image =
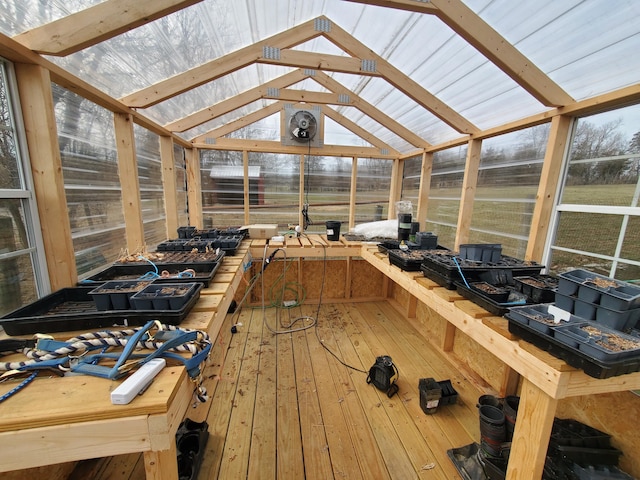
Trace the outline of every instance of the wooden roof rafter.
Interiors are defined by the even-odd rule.
[[[220,116],[242,107],[254,101],[264,98],[267,92],[272,89],[276,90],[290,86],[303,80],[309,76],[304,70],[298,69],[274,79],[264,84],[240,93],[208,107],[200,110],[164,126],[169,130],[176,132],[183,132],[212,120]]]
[[[131,107],[147,108],[180,94],[217,79],[254,63],[259,58],[263,56],[265,47],[289,48],[313,39],[322,34],[314,28],[315,20],[310,20],[292,28],[208,62],[166,79],[122,98],[121,101]]]
[[[547,75],[535,65],[517,49],[460,0],[429,0],[429,2],[421,2],[413,0],[346,0],[356,3],[379,6],[435,15],[455,32],[476,49],[541,103],[546,106],[557,107],[573,103],[576,101]]]
[[[31,50],[41,54],[57,56],[64,56],[77,52],[135,28],[200,2],[203,0],[155,0],[151,2],[132,2],[128,0],[105,0],[103,2],[22,33],[12,38]]]
[[[122,98],[124,103],[133,107],[143,108],[154,105],[173,96],[224,76],[254,63],[263,63],[293,67],[381,77],[426,109],[460,133],[477,133],[478,128],[377,54],[325,17],[319,17],[313,20],[202,65],[189,70]],[[291,48],[321,35],[351,56],[347,57],[292,50]]]
[[[194,143],[204,143],[217,142],[217,140],[233,132],[246,127],[256,122],[279,112],[284,108],[285,102],[278,101],[212,130],[196,137],[191,141]],[[386,153],[398,156],[400,153],[390,146],[332,108],[325,104],[322,111],[326,116],[332,119],[357,136]],[[303,107],[305,104],[296,104],[297,107]]]
[[[361,112],[370,117],[409,143],[420,148],[427,148],[431,145],[425,140],[392,118],[385,114],[380,110],[360,97],[324,72],[317,72],[311,78],[329,90],[339,95],[350,97],[350,105],[358,108]]]

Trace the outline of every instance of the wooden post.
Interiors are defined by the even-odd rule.
[[[421,174],[419,190],[418,201],[416,216],[416,221],[420,223],[421,229],[425,226],[427,215],[428,205],[428,201],[430,190],[433,161],[433,153],[424,152],[422,156]]]
[[[122,199],[126,233],[126,242],[129,252],[137,252],[145,246],[144,231],[141,209],[140,191],[135,146],[135,140],[133,126],[133,118],[132,114],[114,113],[114,120],[117,152],[118,156],[118,169],[120,182],[122,190]]]
[[[572,118],[565,116],[553,116],[539,184],[525,257],[526,260],[541,261],[552,218],[555,200],[555,195],[560,177],[562,163],[567,147],[571,130]]]
[[[356,201],[357,197],[356,193],[357,189],[357,179],[358,161],[358,157],[353,156],[352,161],[352,165],[351,180],[350,189],[351,187],[350,196],[349,221],[349,231],[355,226],[356,208]]]
[[[16,64],[15,67],[24,124],[42,236],[47,263],[50,288],[54,290],[75,285],[78,279],[62,170],[62,165],[59,146],[49,71],[37,65],[23,64]]]
[[[473,210],[476,190],[481,153],[482,141],[477,139],[473,139],[469,141],[463,184],[462,188],[454,250],[458,251],[460,244],[468,243],[469,237]]]
[[[177,186],[174,155],[174,147],[172,138],[168,136],[160,136],[160,150],[162,169],[162,175],[163,191],[166,221],[166,234],[167,238],[175,238],[179,224],[179,219],[177,193]]]
[[[512,444],[506,478],[508,480],[537,480],[542,478],[548,444],[552,428],[558,400],[548,395],[526,378],[522,388]]]
[[[244,192],[244,224],[248,225],[250,221],[249,219],[250,209],[250,189],[249,168],[249,164],[248,151],[243,149],[243,174],[244,182],[243,180]]]
[[[197,148],[185,149],[187,177],[187,192],[188,204],[189,224],[199,229],[203,229],[203,217],[202,204],[201,183],[200,170],[199,151]]]

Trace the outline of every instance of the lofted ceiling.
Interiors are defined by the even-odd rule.
[[[187,141],[196,143],[231,142],[228,136],[277,141],[280,135],[280,112],[285,104],[304,102],[321,105],[326,118],[325,144],[365,145],[395,156],[459,138],[640,83],[640,3],[636,0],[402,0],[244,0],[156,0],[147,3],[134,0],[5,0],[0,6],[0,32]]]

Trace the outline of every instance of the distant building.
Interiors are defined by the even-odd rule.
[[[227,205],[244,205],[244,170],[243,166],[228,165],[230,166],[217,166],[212,168],[210,172],[210,183],[202,188],[205,194],[210,196],[210,205],[218,204]],[[249,205],[264,205],[264,179],[262,175],[260,166],[248,166],[249,192]]]

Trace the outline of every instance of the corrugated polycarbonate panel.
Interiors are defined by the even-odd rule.
[[[545,111],[546,107],[435,16],[339,0],[250,0],[239,2],[224,0],[207,0],[63,58],[50,59],[113,97],[119,98],[207,62],[218,58],[322,15],[331,21],[318,24],[324,29],[342,29],[379,55],[480,129],[485,129]],[[640,3],[636,0],[534,0],[464,0],[462,1],[577,101],[637,83],[640,69]],[[360,95],[389,116],[433,144],[459,137],[459,133],[387,82],[366,76],[326,72],[354,94]],[[157,123],[166,124],[267,82],[292,68],[254,64],[142,111]],[[0,7],[0,32],[12,36],[96,4],[98,0],[6,0]],[[349,107],[339,107],[340,112],[402,152],[415,148],[384,126]],[[317,38],[296,46],[297,50],[344,56],[348,54],[325,38]],[[250,109],[244,108],[223,118],[236,118]],[[206,131],[202,126],[193,131]]]

